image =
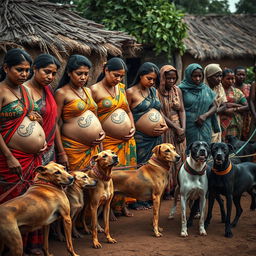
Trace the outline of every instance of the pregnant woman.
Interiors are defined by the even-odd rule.
[[[99,152],[99,145],[105,136],[105,134],[97,117],[97,106],[91,95],[91,90],[85,87],[89,77],[89,71],[91,67],[91,62],[85,57],[81,55],[72,55],[69,59],[62,78],[55,94],[55,98],[58,108],[57,110],[60,127],[57,131],[56,137],[61,135],[62,144],[57,138],[56,142],[58,153],[59,162],[68,166],[71,171],[77,170],[81,170],[88,166],[91,158],[93,156]]]

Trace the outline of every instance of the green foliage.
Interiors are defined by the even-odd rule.
[[[208,13],[221,14],[226,14],[230,13],[229,7],[228,0],[212,0],[208,8]]]
[[[251,82],[255,81],[256,75],[253,71],[254,67],[253,66],[246,69],[247,72],[246,79],[246,81],[244,82],[249,83],[253,83]]]
[[[186,25],[182,20],[183,16],[182,12],[176,9],[175,5],[166,0],[121,0],[117,1],[105,0],[75,0],[74,3],[77,4],[77,10],[82,13],[83,16],[87,18],[103,24],[110,30],[120,30],[128,33],[134,36],[138,42],[147,45],[152,45],[157,54],[164,52],[169,53],[174,50],[179,50],[180,52],[184,52],[184,45],[182,41],[186,34]]]
[[[255,0],[240,0],[236,5],[237,11],[236,9],[236,13],[251,14],[256,14],[256,5]]]

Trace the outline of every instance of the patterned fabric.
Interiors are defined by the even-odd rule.
[[[178,72],[172,65],[166,65],[161,68],[160,73],[160,86],[158,90],[159,94],[159,98],[162,105],[162,110],[163,114],[175,124],[179,127],[181,127],[181,121],[179,117],[179,113],[181,106],[181,100],[182,100],[179,96],[178,89],[176,85],[172,86],[170,92],[165,89],[166,80],[165,76],[165,72],[174,71]],[[185,151],[186,147],[186,140],[180,143],[177,140],[177,135],[174,131],[173,128],[169,128],[162,136],[163,142],[166,143],[170,143],[174,145],[176,150],[181,157],[180,165],[173,164],[171,169],[172,171],[173,177],[176,177],[177,170],[181,167],[180,166],[184,161],[186,157]],[[176,183],[175,178],[174,181]]]
[[[141,132],[136,130],[135,136],[137,155],[137,162],[138,164],[147,162],[151,156],[152,154],[152,149],[157,145],[161,144],[162,142],[162,137],[160,136],[157,137],[149,136]],[[152,88],[149,88],[149,95],[141,102],[134,108],[130,111],[132,111],[135,123],[141,118],[139,117],[141,117],[152,109],[156,109],[156,110],[160,111],[161,107],[161,104],[159,99],[156,95],[156,90],[154,87],[150,87]]]
[[[221,114],[220,117],[221,126],[222,130],[222,140],[225,141],[225,137],[228,135],[232,135],[238,137],[236,138],[240,139],[242,134],[243,120],[242,115],[239,113],[235,112],[231,115],[225,115]],[[232,87],[229,88],[225,90],[227,101],[231,103],[244,104],[246,103],[246,99],[244,95],[239,89]]]
[[[206,84],[202,83],[198,85],[194,84],[191,78],[193,71],[197,69],[203,69],[199,64],[190,64],[185,71],[185,78],[178,87],[182,90],[183,96],[183,100],[186,113],[186,135],[187,145],[189,145],[195,141],[200,140],[206,141],[207,143],[211,143],[211,139],[212,129],[215,132],[220,132],[219,128],[216,115],[215,114],[205,120],[202,126],[198,126],[195,122],[199,116],[209,111],[209,110],[214,102],[216,95]]]
[[[85,145],[79,142],[62,135],[62,140],[63,146],[68,158],[70,167],[70,171],[76,171],[84,169],[88,166],[92,156],[96,155],[99,151],[99,146],[91,146]],[[71,101],[64,105],[62,115],[63,121],[79,116],[88,110],[92,111],[93,113],[97,114],[97,104],[95,103],[87,89],[83,88],[85,93],[87,97],[87,101],[86,102],[81,99],[76,99]]]

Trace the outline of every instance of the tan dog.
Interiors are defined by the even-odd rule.
[[[67,187],[66,193],[70,203],[70,214],[72,221],[72,232],[73,236],[77,238],[82,237],[81,235],[76,228],[76,227],[75,223],[78,216],[82,210],[84,206],[84,189],[87,188],[93,188],[96,186],[97,182],[96,180],[89,177],[88,174],[80,171],[75,171],[71,173],[74,177],[74,182],[72,185]]]
[[[27,191],[24,195],[15,198],[6,202],[0,206],[0,248],[7,246],[10,250],[11,255],[16,256],[23,256],[23,249],[21,233],[30,232],[44,227],[44,244],[43,249],[46,256],[49,256],[48,245],[49,225],[61,216],[63,220],[66,239],[67,249],[72,256],[78,256],[74,251],[71,236],[72,224],[70,216],[70,208],[68,199],[65,193],[62,189],[62,186],[66,186],[72,184],[74,180],[73,176],[68,173],[63,166],[53,162],[51,162],[45,166],[39,166],[34,170],[38,173],[34,179],[34,183]]]
[[[99,206],[104,205],[103,215],[104,221],[104,230],[108,243],[116,243],[116,240],[111,237],[109,228],[109,224],[110,204],[114,194],[113,182],[111,178],[112,167],[118,164],[118,158],[116,154],[110,150],[106,150],[101,152],[91,159],[96,163],[94,167],[87,172],[90,178],[97,180],[97,184],[95,188],[88,191],[88,204],[86,208],[90,210],[92,235],[93,245],[94,248],[100,248],[102,247],[98,240],[98,236],[97,232],[98,226],[98,219],[97,213]],[[84,227],[87,233],[87,228],[85,222],[85,212],[83,215]]]
[[[120,192],[124,194],[129,197],[144,201],[152,199],[153,201],[153,228],[155,236],[158,237],[162,236],[159,229],[159,223],[160,200],[163,193],[168,183],[170,165],[175,162],[179,161],[180,157],[175,150],[174,145],[165,143],[157,146],[152,150],[153,154],[148,163],[144,165],[137,170],[121,171],[113,171],[112,176],[114,187],[115,192]]]

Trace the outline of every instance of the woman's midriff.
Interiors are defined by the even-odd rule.
[[[38,122],[34,121],[32,121],[26,116],[16,131],[8,144],[8,148],[16,149],[26,153],[30,153],[33,154],[37,153],[44,147],[45,143],[45,135],[44,131],[42,127]]]
[[[88,110],[79,116],[66,120],[65,120],[62,126],[62,134],[66,137],[86,145],[90,146],[92,142],[101,137],[100,133],[104,131],[103,130],[100,122],[96,116],[92,111]]]
[[[123,109],[119,108],[120,109],[117,109],[109,116],[102,122],[102,126],[107,135],[114,138],[121,139],[125,136],[129,135],[132,125],[131,121],[128,115]]]
[[[154,109],[152,109],[146,113],[140,117],[140,118],[135,124],[136,130],[137,130],[145,134],[150,136],[154,136],[153,134],[154,128],[159,127],[159,128],[165,126],[166,124],[165,120],[164,119],[158,110]]]

